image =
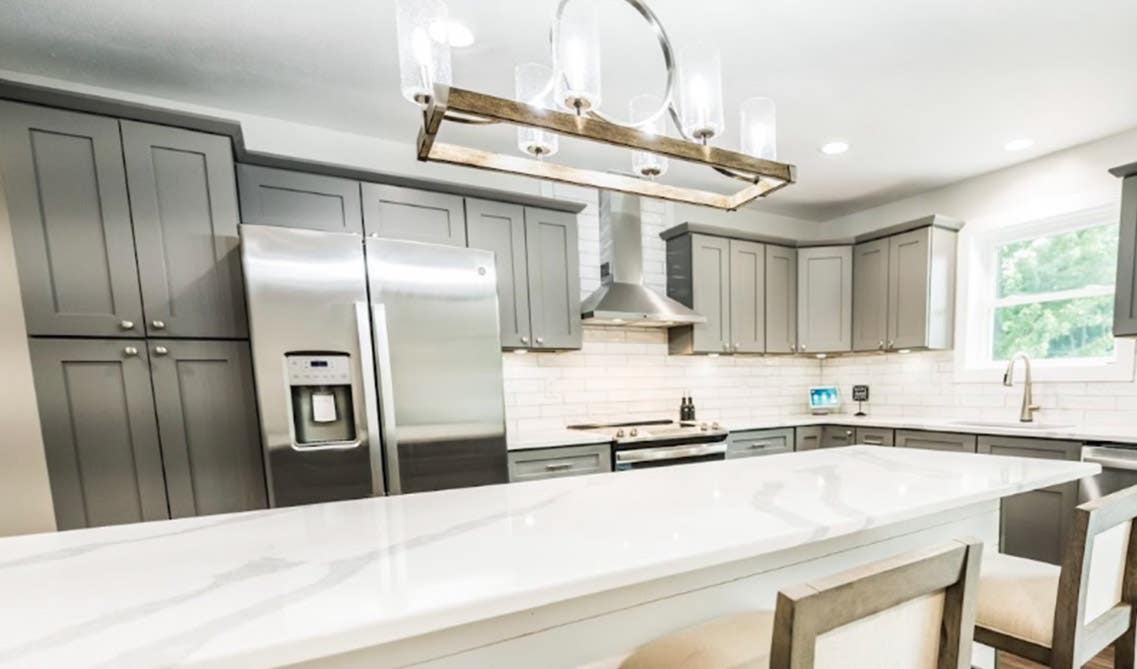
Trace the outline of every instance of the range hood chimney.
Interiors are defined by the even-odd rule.
[[[582,318],[587,324],[651,327],[671,327],[707,322],[705,318],[679,302],[659,294],[646,287],[643,282],[643,263],[641,205],[639,196],[601,190],[599,218],[601,274],[602,286],[582,302]]]

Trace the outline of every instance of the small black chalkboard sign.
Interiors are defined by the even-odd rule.
[[[852,399],[858,402],[858,411],[853,415],[860,417],[865,416],[861,403],[869,400],[869,385],[854,385],[852,389]]]

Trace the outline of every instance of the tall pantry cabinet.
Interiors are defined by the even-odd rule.
[[[237,237],[238,212],[232,152],[228,137],[0,100],[0,169],[3,173],[58,527],[65,529],[265,507],[266,499],[253,392]]]

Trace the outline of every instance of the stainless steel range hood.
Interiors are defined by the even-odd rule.
[[[706,322],[706,318],[677,301],[652,291],[643,284],[643,260],[640,197],[608,191],[600,191],[600,252],[602,286],[582,302],[582,317],[587,324],[604,325],[624,325],[646,327],[672,327]]]

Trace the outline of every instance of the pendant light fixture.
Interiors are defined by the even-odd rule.
[[[637,95],[630,101],[628,120],[613,118],[603,111],[598,23],[595,11],[565,12],[571,0],[559,0],[550,32],[551,67],[534,64],[521,65],[515,69],[515,100],[454,87],[450,82],[449,45],[430,38],[432,25],[448,19],[442,0],[397,0],[401,78],[404,97],[421,106],[423,115],[417,143],[418,158],[423,161],[447,163],[731,210],[795,182],[795,166],[776,161],[774,104],[764,97],[747,100],[740,110],[740,153],[714,145],[727,131],[724,115],[721,53],[705,44],[684,53],[683,63],[677,62],[672,44],[658,18],[644,0],[624,0],[649,24],[659,41],[667,75],[663,95]],[[545,160],[558,152],[558,134],[630,149],[634,176],[561,165]],[[439,132],[446,122],[478,125],[504,123],[518,126],[518,148],[526,157],[496,153],[437,141]],[[656,179],[666,174],[671,159],[704,165],[747,185],[729,194],[664,184]],[[668,119],[679,137],[668,136]]]

